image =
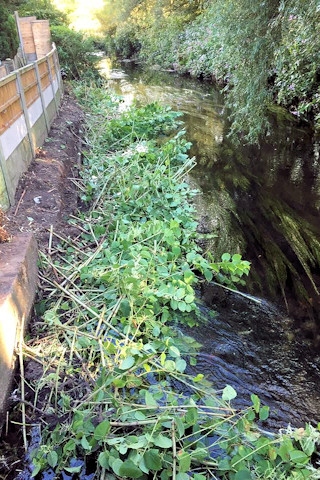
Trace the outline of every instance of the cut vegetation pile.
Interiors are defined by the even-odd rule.
[[[237,393],[228,385],[218,397],[200,372],[197,376],[187,374],[189,364],[196,365],[197,346],[192,339],[179,335],[178,324],[197,325],[198,314],[194,289],[201,278],[236,284],[249,272],[249,264],[238,255],[226,255],[218,262],[204,258],[196,242],[196,226],[191,199],[197,192],[191,191],[185,179],[194,162],[188,155],[189,144],[179,129],[179,114],[155,104],[121,113],[122,102],[107,90],[78,85],[74,88],[86,112],[86,151],[83,171],[79,186],[86,210],[70,220],[80,235],[71,241],[61,238],[58,246],[50,246],[48,254],[41,254],[41,281],[43,298],[37,305],[40,321],[35,325],[36,337],[25,345],[25,355],[39,365],[39,374],[25,389],[32,391],[34,408],[28,408],[28,420],[41,426],[41,442],[33,451],[33,476],[46,469],[73,474],[85,473],[93,478],[107,479],[138,478],[145,479],[182,480],[274,478],[281,479],[320,478],[309,462],[319,442],[319,431],[311,427],[280,435],[265,435],[252,423],[257,419],[263,421],[268,417],[268,407],[261,407],[258,397],[252,395],[253,406],[240,413],[235,411],[230,403]]]

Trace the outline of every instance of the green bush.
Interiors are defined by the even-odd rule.
[[[113,38],[113,44],[114,52],[117,56],[125,58],[129,58],[133,56],[137,52],[140,50],[140,43],[137,37],[135,29],[133,26],[127,23],[124,23],[119,26]]]
[[[39,19],[44,19],[49,20],[51,26],[54,25],[68,25],[68,19],[66,14],[54,6],[54,4],[49,0],[24,0],[19,7],[19,16],[35,16]]]
[[[212,2],[185,2],[162,0],[155,2],[146,0],[141,2],[123,2],[132,6],[120,20],[113,20],[112,42],[119,42],[115,52],[125,56],[140,45],[139,55],[142,60],[166,68],[174,68],[182,73],[187,72],[198,77],[216,78],[226,93],[226,105],[230,114],[232,138],[247,143],[258,143],[270,130],[268,115],[271,102],[276,101],[298,116],[314,120],[316,127],[320,125],[320,53],[320,42],[318,32],[320,9],[317,0],[306,2],[299,0],[289,0],[285,2],[271,0],[262,6],[250,0],[216,0]]]
[[[93,39],[85,37],[81,32],[77,32],[65,26],[53,26],[51,29],[52,39],[56,44],[59,56],[61,67],[66,78],[71,79],[77,79],[93,75],[95,70],[94,68],[99,58],[94,55],[95,48]]]
[[[320,109],[319,81],[320,67],[320,41],[317,29],[320,18],[320,12],[316,0],[312,0],[303,6],[300,2],[291,2],[282,13],[282,36],[280,46],[275,52],[275,66],[276,72],[275,91],[278,103],[290,108],[293,113],[297,115],[307,115],[311,112],[318,113]]]
[[[15,25],[15,21],[13,17],[10,13],[3,1],[0,1],[0,23],[1,27],[0,32],[0,60],[3,60],[7,58],[13,58],[16,53],[18,45],[18,37]]]

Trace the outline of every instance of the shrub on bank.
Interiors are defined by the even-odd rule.
[[[235,1],[229,0],[218,0],[214,2],[192,2],[193,14],[189,15],[186,5],[161,0],[155,4],[146,1],[127,10],[127,17],[121,19],[121,25],[113,24],[113,38],[117,38],[118,32],[130,27],[130,35],[135,38],[140,58],[149,63],[166,68],[173,68],[180,72],[218,80],[226,93],[226,106],[230,109],[231,133],[234,140],[246,143],[258,143],[261,138],[269,133],[268,111],[271,102],[280,103],[299,118],[313,122],[318,126],[320,115],[319,68],[320,42],[318,32],[320,12],[317,0],[312,0],[306,3],[299,0],[291,0],[287,2],[269,2],[263,6],[248,0]]]
[[[81,78],[92,77],[95,71],[94,67],[100,59],[94,54],[96,49],[94,39],[88,38],[82,33],[63,25],[51,27],[51,33],[52,39],[56,44],[62,71],[65,78],[72,80]]]

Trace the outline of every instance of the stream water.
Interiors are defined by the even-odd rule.
[[[178,76],[173,72],[146,70],[131,63],[124,63],[113,69],[108,60],[103,60],[101,65],[113,89],[124,97],[124,107],[135,101],[144,104],[153,100],[168,105],[183,112],[187,137],[193,144],[191,154],[196,156],[198,165],[191,173],[190,182],[202,192],[196,200],[199,217],[199,230],[204,248],[211,251],[217,260],[223,252],[240,253],[253,264],[246,290],[252,297],[231,292],[213,284],[205,287],[202,292],[201,306],[204,324],[187,332],[202,344],[197,369],[206,373],[217,389],[231,384],[238,392],[236,403],[240,408],[249,403],[250,393],[256,393],[271,408],[272,414],[268,426],[276,428],[288,423],[300,427],[306,420],[316,424],[320,419],[320,355],[317,350],[320,343],[320,304],[319,300],[320,278],[320,224],[319,220],[320,190],[319,146],[308,127],[302,125],[291,115],[277,108],[269,114],[273,130],[260,147],[235,146],[227,139],[228,123],[222,97],[214,85]]]

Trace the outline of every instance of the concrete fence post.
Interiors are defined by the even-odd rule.
[[[55,106],[56,113],[58,114],[59,108],[58,103],[56,97],[56,93],[54,88],[54,84],[53,77],[52,75],[50,62],[48,56],[46,57],[46,61],[48,69],[48,73],[51,86],[52,89],[53,99]]]
[[[28,138],[32,155],[33,159],[35,156],[35,143],[32,138],[30,120],[28,110],[25,97],[24,89],[21,78],[21,73],[18,69],[16,72],[16,76],[18,89],[20,95],[21,103],[25,120],[26,125],[28,134]]]
[[[1,207],[6,208],[7,208],[14,203],[14,198],[10,198],[9,196],[9,192],[12,192],[11,184],[10,179],[7,174],[7,172],[5,166],[5,162],[6,160],[3,151],[1,141],[0,142],[0,176],[1,174],[4,182],[4,186],[6,190],[4,193],[4,197],[2,200],[0,197],[0,201],[4,201],[4,205]]]
[[[58,53],[54,43],[55,50],[54,48],[53,56],[55,67],[55,69],[59,85],[61,92],[61,96],[63,93],[63,83],[61,71],[61,67],[60,65]]]
[[[50,128],[50,124],[49,120],[45,103],[45,101],[41,85],[41,80],[38,63],[35,62],[34,65],[36,75],[41,102],[42,108],[44,115],[47,133],[48,135]]]

